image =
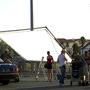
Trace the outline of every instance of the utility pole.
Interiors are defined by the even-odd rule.
[[[30,15],[31,19],[30,22],[31,22],[30,24],[31,28],[30,26],[32,32],[33,30],[33,0],[30,0]]]

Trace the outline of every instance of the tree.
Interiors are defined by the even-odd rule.
[[[0,57],[1,55],[1,54],[5,52],[6,48],[7,49],[10,51],[10,55],[13,57],[12,61],[14,61],[18,60],[19,62],[18,58],[18,56],[20,60],[21,59],[23,58],[16,52],[15,51],[14,49],[13,49],[6,43],[2,40],[0,40]]]
[[[2,40],[0,40],[0,56],[5,50],[6,49],[10,47]]]
[[[79,52],[79,47],[77,43],[74,43],[72,47],[73,49],[73,53],[72,57],[75,58],[75,57]]]
[[[86,41],[86,40],[84,36],[83,35],[80,39],[81,47],[82,49],[84,45]],[[82,50],[82,55],[83,53],[83,48]]]

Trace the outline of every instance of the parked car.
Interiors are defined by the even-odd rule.
[[[18,67],[14,64],[6,63],[2,62],[4,63],[0,63],[0,83],[5,84],[3,85],[7,84],[12,80],[16,81],[14,82],[19,82],[19,76]]]

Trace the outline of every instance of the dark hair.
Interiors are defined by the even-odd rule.
[[[47,54],[50,54],[50,51],[47,51]]]
[[[64,48],[61,52],[62,53],[66,52],[65,51]]]

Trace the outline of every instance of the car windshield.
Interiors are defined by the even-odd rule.
[[[15,66],[7,65],[0,65],[0,72],[12,72],[14,67]]]

